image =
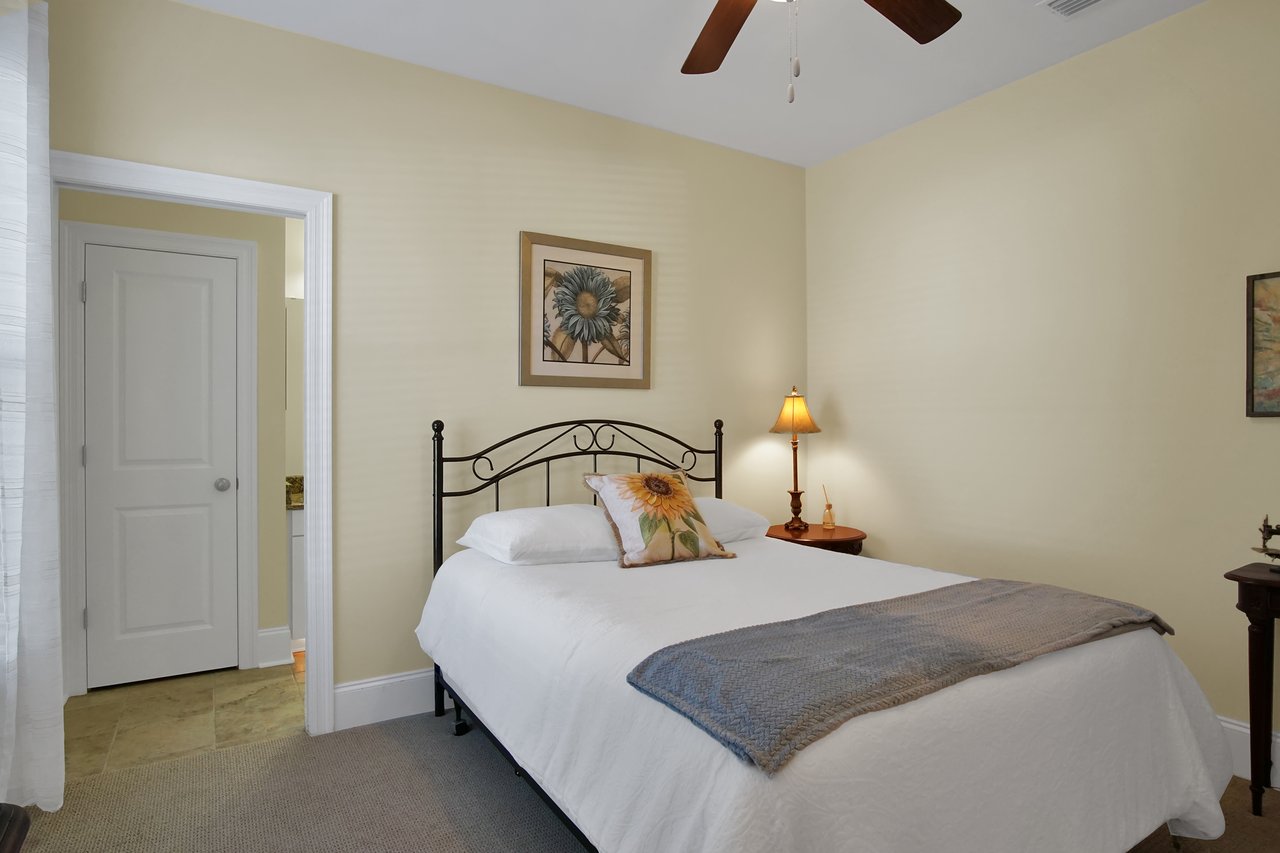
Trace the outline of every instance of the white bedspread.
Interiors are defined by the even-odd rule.
[[[1223,730],[1194,679],[1155,631],[1142,630],[1051,654],[999,673],[977,677],[900,707],[857,717],[804,751],[772,778],[740,760],[681,716],[629,686],[624,677],[635,664],[662,646],[711,633],[964,582],[963,576],[821,551],[767,539],[733,542],[739,557],[624,570],[609,562],[513,567],[468,550],[449,558],[435,580],[416,635],[463,699],[601,851],[912,851],[1090,851],[1126,851],[1167,820],[1174,834],[1213,839],[1225,829],[1218,801],[1232,773]]]

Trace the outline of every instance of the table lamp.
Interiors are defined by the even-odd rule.
[[[793,488],[790,492],[792,517],[784,526],[787,530],[807,531],[809,525],[801,518],[802,506],[801,497],[803,493],[798,487],[798,435],[802,433],[817,433],[821,431],[810,415],[803,395],[799,394],[797,389],[794,385],[790,394],[785,397],[780,413],[770,432],[775,433],[790,433],[793,459]]]

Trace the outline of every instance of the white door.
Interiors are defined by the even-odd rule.
[[[237,260],[229,258],[88,244],[85,248],[85,402],[86,572],[88,687],[94,687],[237,665],[236,334]]]

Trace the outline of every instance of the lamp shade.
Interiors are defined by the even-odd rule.
[[[788,434],[817,433],[821,431],[810,414],[804,398],[794,385],[791,393],[785,397],[780,413],[770,432]]]

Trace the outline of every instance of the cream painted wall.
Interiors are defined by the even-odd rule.
[[[299,475],[303,473],[305,439],[304,394],[305,372],[304,328],[305,260],[305,231],[303,219],[285,219],[285,226],[285,432],[284,436],[285,472],[289,475]]]
[[[304,412],[305,356],[304,345],[305,331],[304,300],[295,298],[285,298],[285,336],[286,340],[285,397],[284,470],[287,475],[302,475],[304,470],[305,424]]]
[[[807,171],[809,390],[825,432],[809,442],[809,474],[826,479],[844,519],[870,531],[868,554],[968,573],[1053,582],[1142,603],[1163,614],[1179,632],[1173,643],[1221,714],[1247,720],[1246,621],[1234,608],[1236,589],[1221,573],[1251,560],[1262,514],[1280,514],[1280,421],[1244,417],[1245,277],[1280,268],[1280,80],[1271,57],[1280,27],[1280,4],[1270,0],[1210,0],[1202,5]]]
[[[789,461],[786,439],[767,433],[783,394],[804,377],[804,180],[802,170],[592,113],[159,0],[54,0],[51,4],[52,145],[59,149],[332,191],[335,195],[335,669],[338,683],[427,666],[411,634],[429,586],[430,422],[442,417],[452,447],[474,447],[523,427],[557,418],[611,416],[655,422],[677,433],[710,437],[713,418],[726,420],[728,495],[776,517],[786,510]],[[527,388],[516,386],[518,234],[522,229],[647,248],[654,253],[654,356],[651,391]]]
[[[249,241],[258,245],[258,424],[259,532],[259,627],[270,628],[288,625],[288,593],[284,496],[284,273],[285,267],[284,222],[281,218],[116,196],[62,190],[59,195],[60,219]]]
[[[302,299],[305,294],[305,221],[297,218],[286,218],[284,222],[285,232],[285,275],[284,296],[289,299]]]

